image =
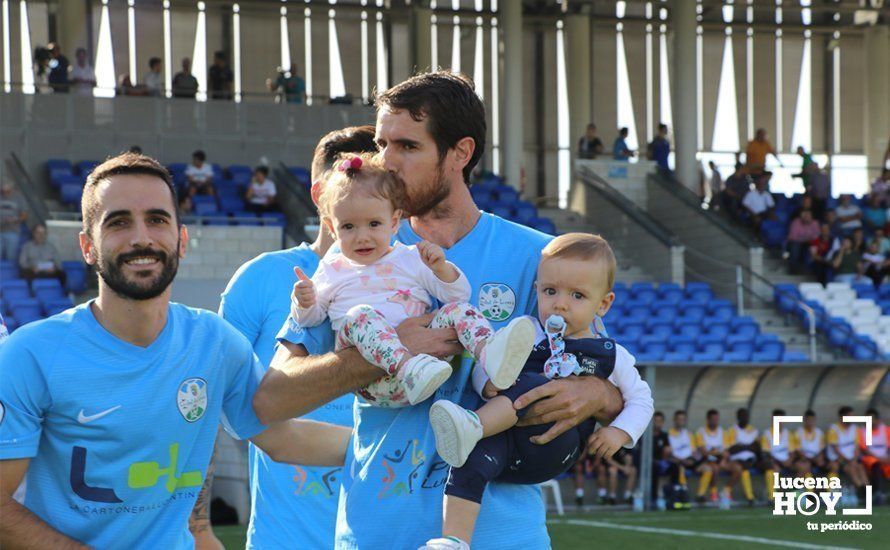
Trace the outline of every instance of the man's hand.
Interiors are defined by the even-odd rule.
[[[602,379],[591,376],[578,377],[571,376],[566,378],[553,380],[522,395],[514,403],[514,408],[518,410],[529,407],[525,415],[517,425],[523,426],[550,423],[555,423],[548,431],[541,435],[529,439],[534,443],[543,445],[585,420],[594,417],[606,423],[611,422],[620,412],[623,407],[623,399],[615,386]]]
[[[224,550],[224,546],[221,541],[217,538],[212,530],[208,529],[194,534],[195,544],[195,550]]]
[[[608,427],[603,427],[592,434],[588,440],[588,455],[598,459],[602,458],[609,459],[619,450],[625,445],[632,441],[630,435],[618,428]]]
[[[400,341],[409,351],[413,355],[424,353],[438,358],[442,358],[462,353],[464,347],[458,342],[456,331],[452,328],[433,329],[428,327],[435,315],[431,313],[426,315],[406,319],[396,329]]]
[[[298,279],[293,288],[293,298],[296,299],[300,308],[305,309],[310,308],[316,304],[316,294],[313,281],[298,267],[294,266],[294,273]]]

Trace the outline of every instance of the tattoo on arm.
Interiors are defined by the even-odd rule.
[[[210,516],[210,503],[216,456],[216,447],[214,447],[214,451],[208,466],[204,482],[189,519],[189,528],[193,535],[211,529]]]

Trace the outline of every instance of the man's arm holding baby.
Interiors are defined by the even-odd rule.
[[[368,363],[354,347],[318,355],[310,355],[303,345],[282,340],[254,398],[254,408],[259,419],[266,424],[303,415],[342,395],[366,386],[381,377],[381,369]],[[457,341],[454,329],[431,329],[427,327],[432,320],[433,313],[419,317],[409,318],[396,328],[400,340],[412,354],[426,353],[440,358],[460,353],[463,348]]]

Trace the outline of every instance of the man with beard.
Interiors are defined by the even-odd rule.
[[[218,425],[222,419],[232,435],[249,438],[275,459],[302,464],[342,464],[350,430],[321,423],[291,420],[264,428],[250,406],[262,369],[247,340],[216,315],[169,302],[170,288],[189,238],[176,209],[176,198],[170,175],[155,159],[127,152],[98,166],[87,180],[82,201],[83,229],[79,237],[83,258],[99,272],[99,293],[96,299],[45,320],[22,327],[0,347],[0,538],[6,548],[192,548],[195,544],[186,521],[204,484]],[[26,477],[27,487],[22,504],[12,498],[13,492]]]
[[[403,210],[412,217],[404,222],[396,238],[408,246],[426,240],[445,248],[446,258],[464,271],[473,289],[472,300],[496,329],[518,316],[532,314],[536,305],[534,283],[541,250],[551,237],[478,210],[469,191],[469,175],[483,154],[486,128],[484,107],[468,78],[447,71],[416,75],[377,97],[376,141],[386,167],[404,184],[407,197]],[[357,398],[355,407],[356,431],[350,450],[350,465],[344,469],[337,522],[336,548],[417,548],[441,532],[443,488],[450,467],[436,455],[428,408],[437,399],[450,399],[471,410],[481,404],[470,379],[472,360],[459,358],[462,350],[452,329],[428,329],[432,314],[403,321],[396,331],[410,352],[446,357],[457,354],[461,365],[433,398],[410,408],[377,408]],[[333,332],[322,326],[304,330],[290,317],[279,335],[281,344],[254,401],[260,419],[283,419],[301,415],[346,392],[363,387],[380,377],[380,370],[364,361],[354,347],[334,352]],[[522,396],[515,403],[517,409],[529,407],[523,425],[542,425],[533,442],[544,443],[592,416],[612,421],[623,407],[616,388],[593,376],[554,380]],[[473,541],[479,548],[540,548],[549,546],[543,502],[538,487],[491,483],[486,490]]]
[[[251,444],[249,457],[251,508],[247,548],[287,548],[299,540],[302,547],[321,549],[333,547],[335,526],[342,468],[318,468],[294,466],[274,462],[261,450]],[[316,241],[311,244],[304,243],[292,248],[263,254],[241,266],[234,275],[222,295],[218,313],[249,339],[263,366],[269,366],[275,351],[277,334],[290,313],[290,295],[294,282],[294,266],[310,276],[335,240],[322,222]],[[312,198],[317,201],[329,171],[340,154],[376,151],[373,126],[361,126],[331,132],[322,138],[316,148],[312,164]],[[304,418],[343,425],[352,425],[353,395],[346,394],[307,414]]]

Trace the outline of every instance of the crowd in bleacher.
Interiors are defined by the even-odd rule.
[[[864,413],[872,418],[872,445],[866,445],[864,424],[844,423],[843,417],[853,415],[853,408],[845,406],[839,409],[836,421],[823,428],[819,427],[815,411],[806,410],[802,424],[782,424],[778,445],[774,443],[771,425],[762,430],[750,425],[749,410],[742,408],[737,411],[735,424],[723,427],[717,410],[708,410],[704,424],[695,430],[689,429],[686,411],[679,410],[674,413],[671,427],[665,426],[665,415],[659,411],[654,414],[653,423],[651,496],[657,508],[684,509],[691,507],[691,501],[728,508],[734,500],[734,489],[741,485],[743,501],[752,506],[757,500],[752,476],[763,475],[763,489],[760,500],[772,506],[775,472],[783,477],[841,477],[845,489],[841,505],[855,507],[865,501],[865,485],[873,486],[873,503],[880,504],[884,501],[883,491],[890,476],[890,455],[888,451],[889,427],[883,423],[877,409],[871,408]],[[632,452],[620,453],[613,459],[598,461],[583,458],[575,467],[576,502],[579,507],[585,504],[585,478],[596,478],[598,504],[630,503],[634,493],[641,456],[639,445]],[[785,410],[775,409],[772,416],[786,416]],[[617,488],[623,479],[624,492],[620,493]],[[697,483],[690,483],[691,478],[698,478]]]

